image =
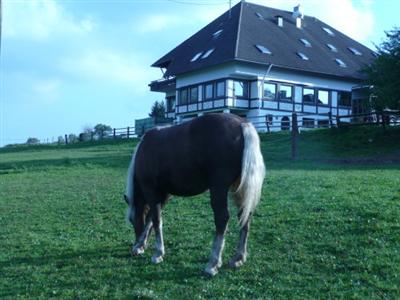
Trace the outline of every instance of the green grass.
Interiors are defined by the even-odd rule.
[[[358,128],[344,131],[324,130],[302,133],[300,137],[299,160],[291,163],[289,136],[286,132],[262,136],[262,146],[267,168],[262,200],[254,216],[250,236],[248,262],[239,270],[228,269],[226,263],[234,251],[238,236],[238,226],[235,218],[231,217],[224,255],[224,266],[215,278],[209,279],[201,275],[210,251],[214,227],[207,193],[190,199],[175,198],[166,207],[163,214],[166,251],[165,261],[159,265],[150,264],[151,248],[142,257],[132,258],[129,252],[134,233],[124,220],[126,205],[122,199],[126,172],[134,142],[114,142],[95,144],[0,149],[0,298],[13,299],[81,298],[86,299],[302,299],[319,298],[372,299],[398,299],[400,294],[400,165],[375,158],[398,157],[400,146],[400,131],[392,129],[385,133],[379,128]],[[231,215],[235,216],[235,209],[231,207]]]

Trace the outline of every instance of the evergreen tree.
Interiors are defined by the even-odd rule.
[[[379,112],[380,112],[386,109],[400,110],[400,28],[394,28],[394,29],[386,32],[386,40],[379,46],[377,46],[377,57],[372,64],[365,69],[365,71],[368,76],[367,83],[372,86],[372,92],[374,96],[371,104],[373,108]]]

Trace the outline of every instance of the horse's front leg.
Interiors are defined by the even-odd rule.
[[[210,189],[211,199],[211,205],[214,213],[214,217],[216,232],[214,239],[211,253],[209,261],[205,269],[205,273],[211,276],[215,276],[218,272],[218,268],[222,267],[222,254],[224,247],[224,237],[228,222],[229,218],[229,214],[227,202],[227,195],[228,189],[218,188],[216,189]]]
[[[154,228],[155,234],[156,243],[155,252],[151,259],[154,264],[157,264],[163,261],[163,257],[165,253],[164,245],[162,228],[161,207],[161,203],[157,203],[152,206],[152,220]]]
[[[152,219],[150,215],[149,214],[146,218],[145,226],[143,231],[133,246],[132,250],[132,254],[136,256],[137,255],[143,254],[148,244],[148,239],[150,235],[153,225]]]

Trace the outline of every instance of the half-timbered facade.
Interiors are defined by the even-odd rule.
[[[304,16],[299,7],[295,7],[293,12],[284,11],[249,3],[242,1],[171,51],[157,61],[152,66],[162,68],[164,77],[150,84],[151,91],[165,92],[167,116],[175,119],[178,123],[196,116],[210,112],[230,112],[249,118],[257,118],[267,123],[279,122],[284,130],[290,120],[290,113],[298,111],[303,127],[327,126],[326,116],[349,115],[352,110],[352,90],[361,85],[364,78],[361,69],[374,59],[374,52],[314,17]]]

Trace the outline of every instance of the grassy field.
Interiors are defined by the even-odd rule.
[[[261,136],[267,171],[262,200],[253,219],[250,237],[248,262],[239,270],[232,270],[225,265],[232,254],[238,238],[238,227],[236,219],[231,217],[222,269],[215,278],[209,279],[201,275],[210,251],[214,228],[207,194],[187,199],[175,198],[164,210],[164,235],[166,247],[165,261],[159,265],[150,264],[151,248],[142,257],[132,258],[129,252],[134,233],[124,220],[126,205],[122,199],[127,167],[135,141],[64,146],[20,147],[0,149],[0,298],[13,299],[81,298],[87,299],[286,299],[334,298],[357,299],[400,299],[400,130],[390,130],[357,128],[352,130],[326,130],[307,132],[300,134],[300,156],[297,162],[291,162],[289,136],[286,132]]]

